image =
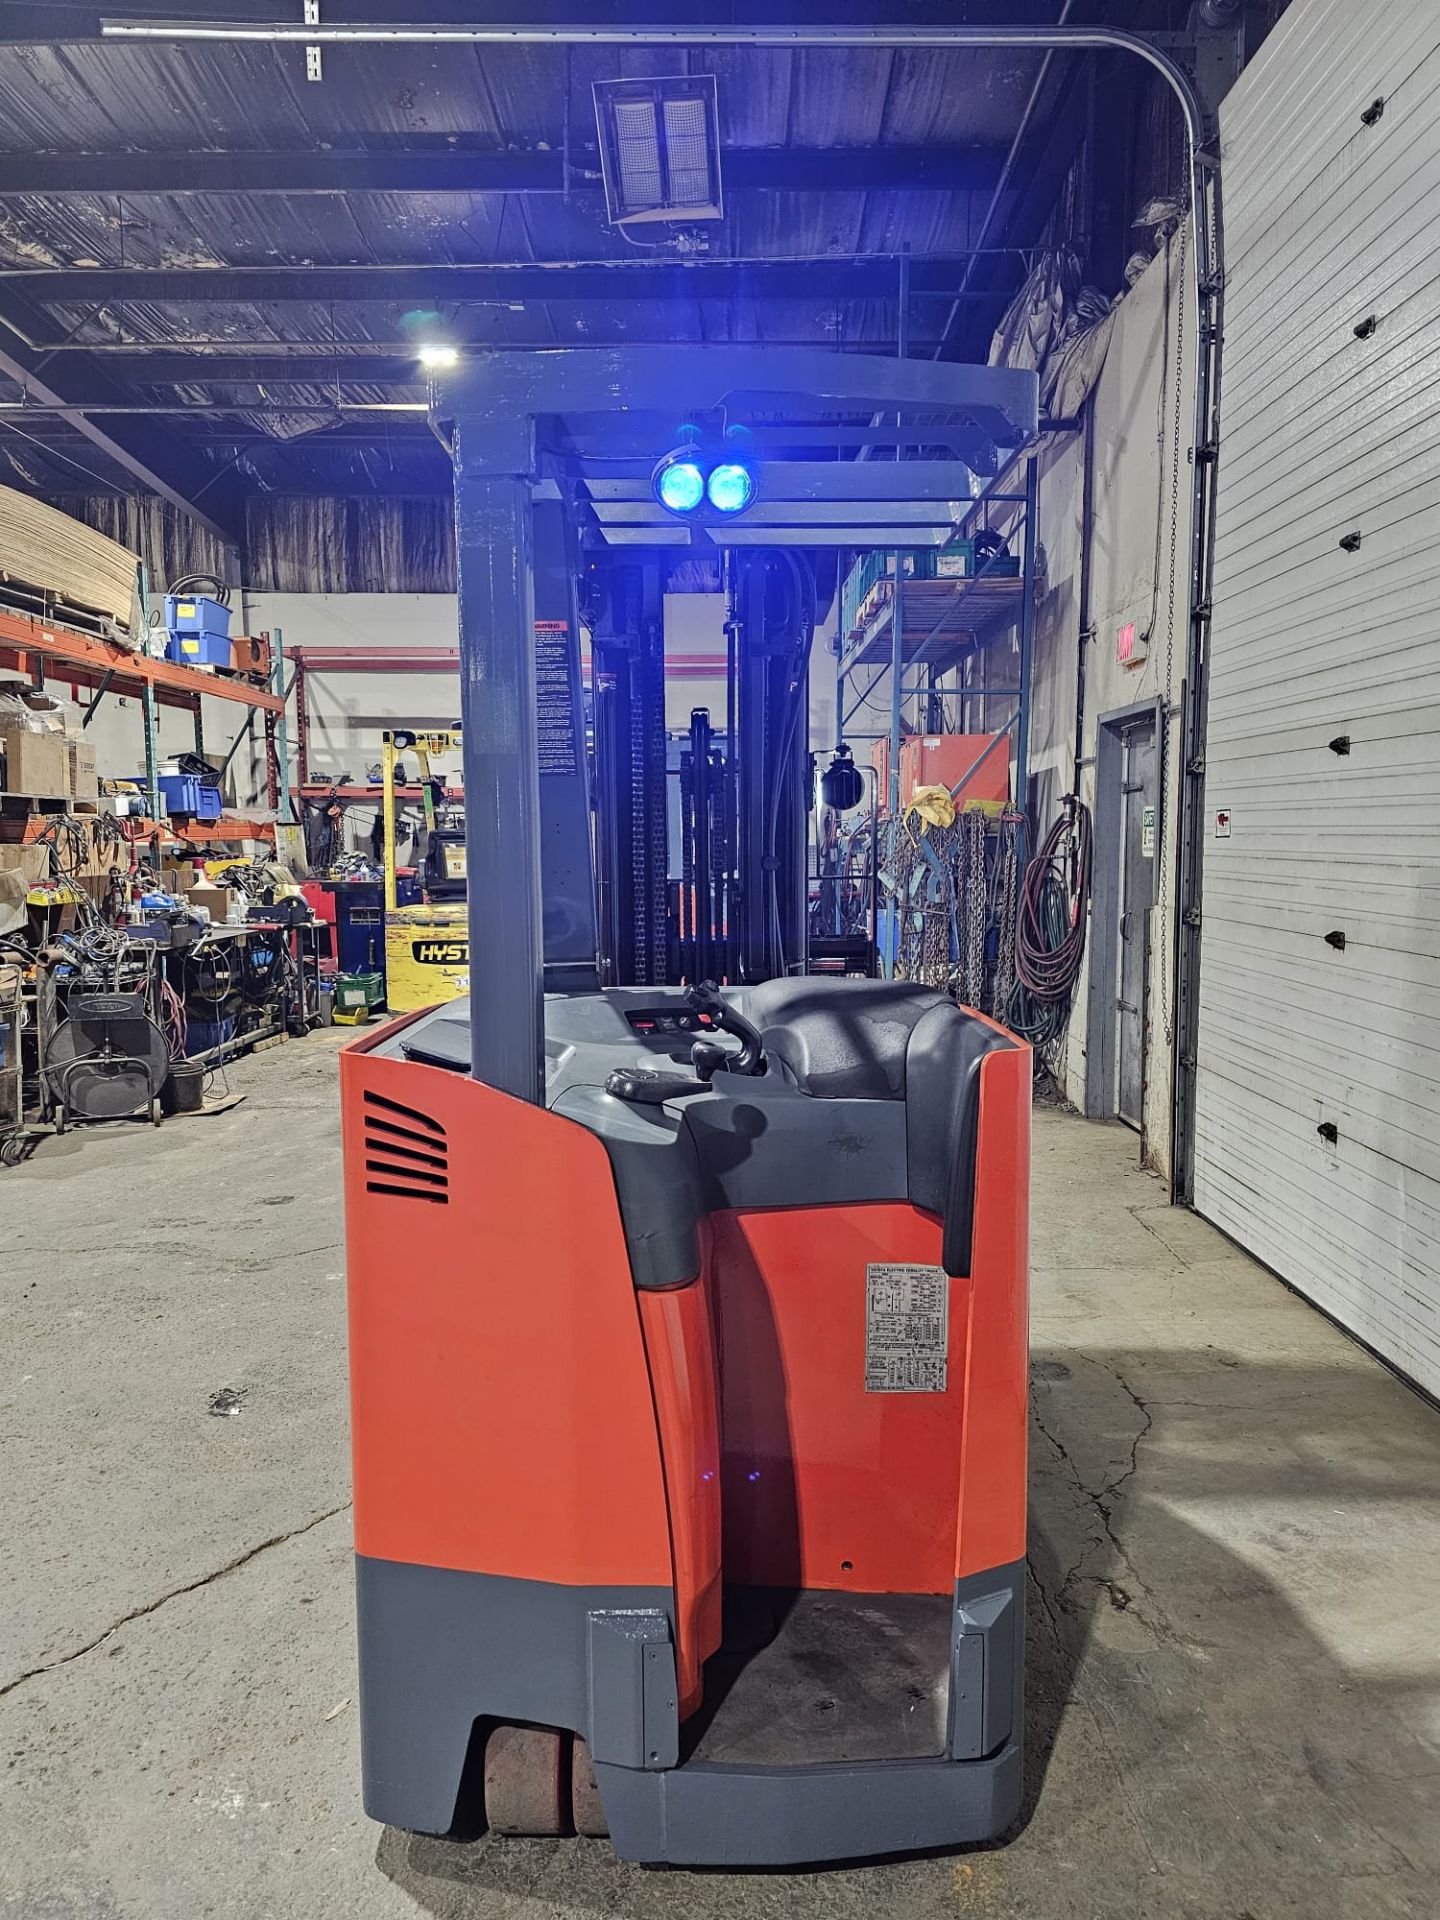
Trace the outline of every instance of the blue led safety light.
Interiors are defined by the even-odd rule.
[[[755,466],[730,450],[722,457],[719,449],[709,450],[703,445],[699,431],[693,427],[682,428],[680,442],[658,461],[651,474],[652,489],[658,502],[668,512],[682,518],[731,517],[744,511],[754,503],[758,487]]]
[[[705,492],[705,480],[701,469],[693,460],[683,459],[661,467],[655,477],[655,489],[660,503],[669,511],[682,514],[691,512],[702,503]]]
[[[727,461],[714,466],[708,477],[707,493],[710,503],[719,513],[730,514],[741,512],[751,504],[755,494],[755,476],[749,468],[737,462]]]

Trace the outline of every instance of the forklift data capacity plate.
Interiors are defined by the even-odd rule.
[[[947,1392],[949,1286],[941,1267],[917,1264],[867,1264],[865,1389],[868,1393]]]

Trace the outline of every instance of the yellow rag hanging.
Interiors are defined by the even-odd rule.
[[[954,824],[957,809],[954,798],[947,787],[940,784],[916,788],[904,811],[907,823],[913,816],[918,818],[922,834],[931,826],[947,828]]]

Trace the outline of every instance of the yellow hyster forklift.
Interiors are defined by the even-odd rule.
[[[623,1859],[756,1866],[944,1847],[1002,1835],[1021,1807],[1030,1051],[1009,1032],[929,987],[807,974],[808,660],[841,552],[943,543],[981,473],[1037,431],[1034,373],[773,347],[478,352],[435,392],[434,415],[455,460],[471,979],[469,996],[364,1033],[342,1056],[364,1792],[373,1818],[420,1832],[607,1833]],[[700,579],[722,598],[730,675],[723,726],[695,721],[680,913],[666,855],[665,596]],[[580,623],[590,630],[594,687],[588,723],[579,678]],[[895,459],[854,460],[893,430]]]
[[[463,743],[460,729],[437,731],[387,730],[382,737],[382,781],[385,891],[384,942],[387,1005],[394,1012],[412,1011],[450,1000],[468,991],[469,977],[464,809],[456,810],[443,779],[435,775],[431,760],[455,753]],[[398,903],[396,774],[400,753],[411,753],[417,762],[424,825],[419,836],[418,877],[421,901],[403,906]]]

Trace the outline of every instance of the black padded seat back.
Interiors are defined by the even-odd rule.
[[[784,1063],[801,1089],[820,1099],[903,1099],[906,1092],[906,1055],[913,1031],[923,1018],[952,1003],[934,989],[897,982],[812,978],[772,980],[745,990],[740,1009],[761,1030],[766,1051]]]
[[[1006,1034],[943,998],[916,1023],[909,1037],[905,1063],[908,1197],[913,1205],[942,1216],[942,1266],[949,1275],[967,1278],[971,1271],[979,1118],[981,1064],[990,1051],[1015,1045]]]

